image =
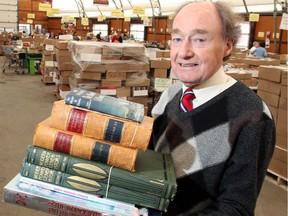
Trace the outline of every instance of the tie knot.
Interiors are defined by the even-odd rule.
[[[193,107],[192,100],[195,99],[195,96],[193,91],[191,87],[190,87],[185,90],[181,100],[180,106],[180,110],[184,112],[187,112],[193,109]]]

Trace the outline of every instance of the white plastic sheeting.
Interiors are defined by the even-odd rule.
[[[98,9],[93,3],[93,0],[82,0],[84,7],[86,13],[88,17],[96,17],[100,15],[99,8],[103,15],[109,17],[111,14],[111,10],[116,8],[112,0],[109,0],[109,6],[104,5],[98,5]],[[53,8],[60,8],[60,14],[54,16],[72,16],[76,17],[79,16],[77,5],[74,1],[81,1],[79,0],[53,0]],[[274,12],[274,0],[247,0],[246,2],[249,12]],[[177,7],[183,3],[188,2],[187,0],[159,0],[161,9],[162,15],[167,15],[171,14],[175,11]],[[129,0],[133,6],[140,6],[145,7],[145,16],[152,16],[152,12],[151,5],[149,0]],[[234,8],[235,12],[244,13],[246,12],[243,2],[243,0],[221,0],[226,2]],[[121,0],[123,7],[125,17],[137,17],[132,12],[131,6],[127,0]],[[277,2],[277,10],[281,12],[281,5]],[[120,1],[120,0],[115,0],[116,3]],[[156,2],[155,0],[151,2]]]

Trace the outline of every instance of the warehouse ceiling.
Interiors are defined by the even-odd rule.
[[[83,12],[85,12],[86,16],[90,18],[99,16],[101,14],[111,18],[111,10],[116,9],[123,9],[125,17],[134,17],[138,16],[132,13],[132,7],[137,6],[145,7],[145,16],[160,15],[169,15],[173,13],[181,4],[187,2],[187,0],[109,0],[109,5],[94,5],[92,0],[53,0],[52,8],[60,8],[60,13],[53,16],[59,17],[66,16],[83,17]],[[247,1],[239,0],[221,0],[232,6],[235,12],[243,13],[247,12],[243,2],[246,2],[248,12],[274,12],[274,0],[245,0]],[[281,11],[282,9],[280,2],[280,0],[275,0],[277,11]],[[83,7],[79,7],[80,4],[83,3]]]

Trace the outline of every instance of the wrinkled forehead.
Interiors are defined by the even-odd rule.
[[[201,29],[205,30],[210,29],[211,31],[220,30],[222,25],[220,18],[216,9],[214,5],[208,2],[197,3],[193,2],[195,3],[190,3],[181,8],[178,12],[174,17],[172,24],[172,29],[184,29],[189,30],[186,28],[194,28]]]

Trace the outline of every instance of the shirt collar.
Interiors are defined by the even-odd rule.
[[[193,105],[195,108],[203,104],[209,100],[216,96],[228,88],[236,82],[236,80],[229,76],[224,72],[223,67],[219,67],[221,68],[212,76],[205,82],[193,88],[193,91],[196,97],[193,101]],[[183,93],[187,88],[183,83]]]

